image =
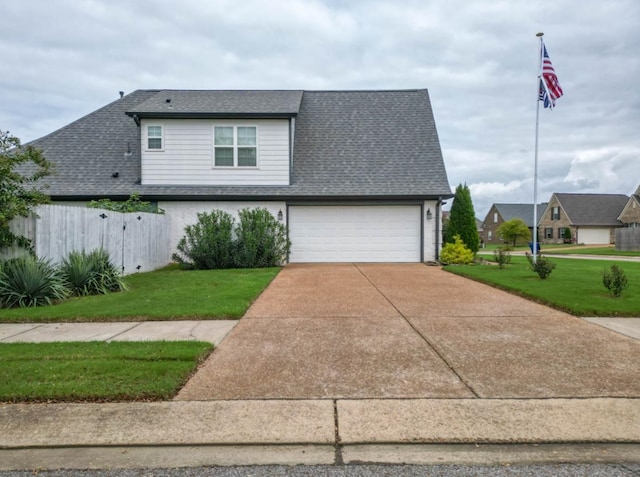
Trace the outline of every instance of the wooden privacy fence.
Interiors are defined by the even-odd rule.
[[[617,228],[615,231],[615,249],[618,251],[640,251],[640,227],[626,227],[624,228]]]
[[[44,205],[36,207],[37,216],[13,221],[12,230],[31,239],[37,256],[59,263],[72,251],[90,251],[101,247],[108,252],[113,263],[121,269],[123,274],[154,270],[170,263],[169,236],[169,218],[163,214],[141,213],[121,213],[102,209],[55,205]],[[17,255],[15,248],[4,254],[5,257]]]

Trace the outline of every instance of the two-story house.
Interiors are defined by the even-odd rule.
[[[46,179],[53,202],[76,204],[99,198],[122,200],[137,192],[143,200],[153,201],[171,217],[171,250],[183,235],[185,226],[196,222],[198,212],[222,209],[234,214],[246,207],[265,207],[286,224],[292,245],[289,262],[417,262],[437,259],[441,242],[441,203],[451,195],[428,93],[423,90],[364,91],[235,91],[138,90],[30,144],[43,150],[46,158],[55,164],[54,174]]]

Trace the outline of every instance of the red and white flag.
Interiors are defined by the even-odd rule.
[[[563,91],[560,85],[556,74],[544,44],[542,42],[542,59],[542,70],[539,95],[539,100],[544,102],[544,107],[552,109],[555,107],[555,101],[563,95]]]

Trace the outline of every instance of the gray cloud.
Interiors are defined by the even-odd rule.
[[[640,76],[640,34],[637,27],[640,5],[636,0],[595,1],[543,0],[532,2],[497,0],[425,2],[286,0],[278,1],[184,0],[178,4],[165,0],[58,0],[24,0],[3,5],[3,25],[0,36],[3,60],[0,64],[0,129],[8,129],[25,141],[40,137],[116,99],[118,92],[146,88],[222,89],[226,88],[385,89],[425,87],[429,88],[451,186],[466,182],[470,186],[477,215],[483,218],[492,202],[532,202],[533,193],[534,142],[538,43],[534,33],[542,31],[565,94],[554,111],[540,110],[539,201],[547,200],[552,192],[583,192],[632,193],[640,182],[639,159],[640,94],[635,84]]]

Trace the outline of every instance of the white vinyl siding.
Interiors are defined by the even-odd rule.
[[[421,258],[421,208],[417,206],[289,206],[289,231],[291,243],[290,262],[419,262]]]
[[[151,152],[146,149],[146,142],[143,142],[142,165],[142,184],[167,185],[289,185],[289,121],[285,119],[235,120],[231,123],[227,120],[173,119],[163,121],[164,153]],[[245,137],[248,131],[242,132],[243,127],[256,127],[256,167],[214,167],[214,126],[231,126],[239,128]],[[141,128],[146,132],[146,127],[155,123],[143,121]]]

